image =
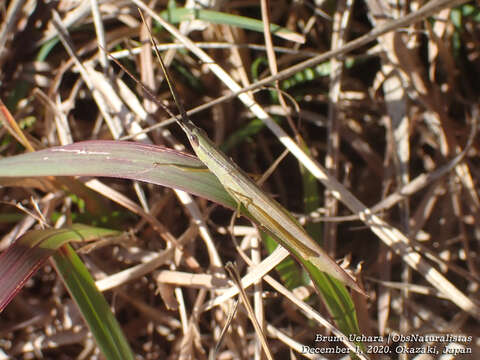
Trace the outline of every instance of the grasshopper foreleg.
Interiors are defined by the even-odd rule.
[[[181,164],[164,162],[154,162],[153,164],[155,167],[160,166],[171,166],[179,169],[183,171],[208,171],[208,168],[205,166],[190,166]]]

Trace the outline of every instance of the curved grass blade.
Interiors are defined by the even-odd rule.
[[[234,26],[258,32],[263,32],[263,21],[242,16],[209,10],[185,8],[172,8],[159,13],[163,18],[169,22],[174,24],[190,20],[200,20],[216,24],[222,24]],[[288,29],[271,23],[270,30],[273,35],[292,41],[303,43],[305,42],[305,37]]]
[[[126,339],[117,321],[111,311],[109,305],[102,294],[97,288],[93,279],[82,261],[70,246],[66,245],[53,255],[53,259],[58,272],[62,277],[64,282],[67,287],[69,292],[79,308],[90,330],[95,338],[98,345],[106,359],[134,359],[134,356]]]
[[[0,184],[11,186],[19,185],[12,182],[12,178],[23,177],[62,176],[96,176],[121,178],[141,181],[183,190],[221,204],[227,207],[235,208],[235,202],[225,190],[216,177],[205,168],[202,162],[195,157],[175,150],[153,145],[132,142],[99,140],[82,142],[47,149],[0,159]],[[190,171],[204,169],[206,171]]]
[[[68,243],[90,241],[107,236],[118,235],[118,231],[93,227],[80,224],[76,224],[68,228],[36,230],[27,233],[15,241],[0,257],[0,311],[2,311],[11,300],[20,290],[26,282],[50,256],[53,256],[54,264],[83,316],[96,340],[98,345],[107,359],[133,359],[133,354],[118,324],[102,294],[98,291],[93,280],[85,267]]]
[[[4,252],[0,256],[0,313],[25,283],[38,269],[41,265],[62,246],[70,242],[81,242],[94,240],[103,237],[108,236],[117,235],[119,231],[88,226],[80,224],[75,224],[69,228],[36,230],[27,233],[18,239]]]

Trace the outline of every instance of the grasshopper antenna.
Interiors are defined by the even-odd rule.
[[[180,113],[181,119],[176,117],[177,121],[182,128],[190,124],[192,124],[187,115],[184,107],[180,101],[176,89],[173,85],[165,65],[159,53],[155,39],[153,38],[151,30],[148,25],[141,10],[138,9],[143,22],[146,27],[147,28],[151,44],[152,44],[155,54],[160,64],[166,80],[174,101]]]
[[[177,122],[182,123],[182,122],[167,106],[162,103],[152,91],[151,89],[150,89],[133,75],[131,72],[106,50],[102,45],[98,44],[98,45],[109,57],[113,61],[132,79],[135,83],[141,87],[145,95],[146,95],[166,112],[170,117],[174,118]]]
[[[176,90],[172,83],[165,65],[158,51],[156,43],[152,35],[151,30],[146,21],[140,9],[138,9],[143,22],[148,31],[149,37],[157,58],[161,66],[164,76],[169,88],[176,106],[180,113],[181,119],[176,115],[165,105],[158,99],[148,87],[139,80],[115,58],[101,45],[97,44],[135,83],[141,87],[144,93],[170,116],[188,133],[193,124],[189,119],[184,107],[180,101]]]

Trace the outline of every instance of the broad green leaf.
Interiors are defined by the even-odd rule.
[[[193,194],[201,196],[228,207],[235,208],[235,202],[225,190],[214,175],[207,171],[202,162],[190,155],[164,147],[133,142],[100,140],[80,142],[0,159],[0,184],[15,185],[7,178],[53,176],[93,176],[122,178],[141,181],[183,190]]]

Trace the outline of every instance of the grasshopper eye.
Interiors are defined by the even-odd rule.
[[[198,137],[194,134],[189,134],[189,140],[193,147],[197,147],[199,146],[199,142]]]

